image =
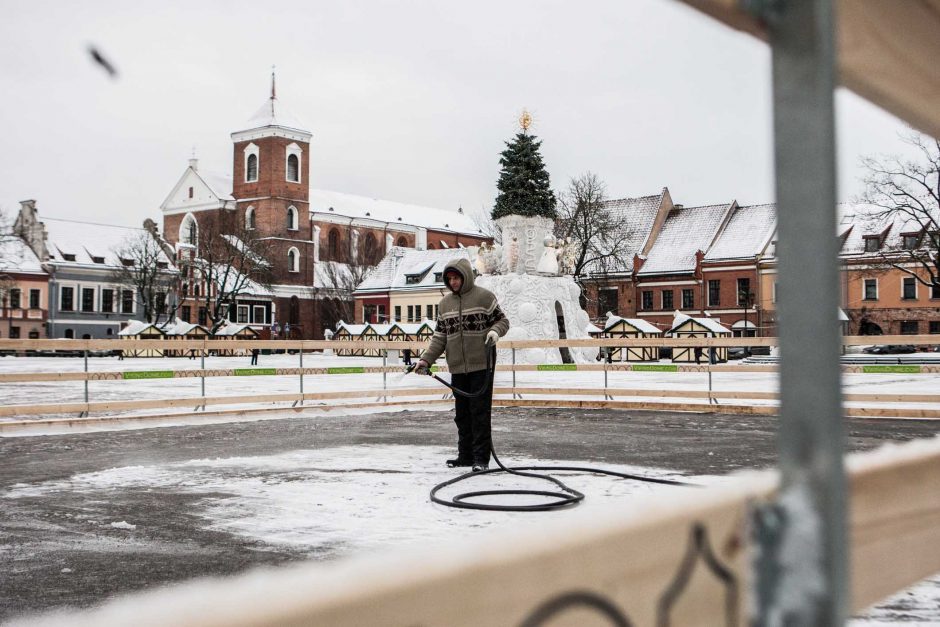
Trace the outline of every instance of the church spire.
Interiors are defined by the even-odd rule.
[[[275,78],[276,78],[275,73],[276,66],[272,65],[271,84],[271,94],[270,98],[272,101],[276,99]]]

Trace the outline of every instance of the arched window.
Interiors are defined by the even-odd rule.
[[[433,243],[428,243],[428,247],[427,245],[428,250],[432,250],[436,248],[435,247]]]
[[[363,260],[366,265],[375,265],[378,261],[377,257],[378,257],[379,252],[376,238],[371,232],[366,235],[363,251]]]
[[[403,236],[399,236],[397,240],[396,245],[400,247],[407,247],[408,245],[407,239]]]
[[[300,261],[300,257],[298,249],[293,247],[288,250],[288,268],[289,272],[299,272]]]
[[[289,306],[289,322],[291,327],[295,327],[299,324],[300,318],[300,314],[299,301],[298,297],[295,295],[290,297]]]
[[[254,182],[258,180],[258,156],[255,154],[250,154],[247,159],[246,176],[246,182]]]
[[[299,182],[299,160],[298,155],[292,154],[288,156],[287,163],[287,180],[291,182]]]
[[[328,235],[328,258],[332,261],[341,261],[340,256],[340,238],[338,229],[332,228]]]
[[[298,214],[297,209],[293,206],[289,206],[287,213],[287,226],[288,230],[298,230]]]
[[[247,207],[245,215],[245,228],[250,230],[255,228],[255,211],[253,207]]]
[[[286,170],[285,174],[287,182],[301,182],[300,177],[302,150],[300,146],[296,143],[292,143],[287,146],[285,151],[286,157]]]
[[[68,339],[74,339],[74,330],[70,328],[65,330],[64,338]]]
[[[196,246],[198,241],[198,225],[195,218],[192,214],[187,214],[184,218],[180,225],[179,236],[179,242],[185,244],[192,246]]]

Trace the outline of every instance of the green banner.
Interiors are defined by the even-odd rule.
[[[174,371],[170,370],[159,370],[155,371],[141,371],[123,372],[121,377],[125,380],[148,379],[153,379],[174,378]]]
[[[631,371],[669,372],[678,372],[678,365],[648,364],[635,364],[631,366]]]
[[[349,367],[327,367],[327,374],[361,374],[365,372],[365,368],[360,366],[361,367]]]
[[[862,370],[863,373],[890,373],[907,374],[920,373],[922,368],[918,365],[865,365]]]
[[[577,370],[577,366],[574,364],[541,364],[537,366],[537,371],[573,371]]]
[[[272,375],[276,374],[276,368],[248,368],[246,369],[242,368],[240,369],[234,369],[234,376],[249,376]]]

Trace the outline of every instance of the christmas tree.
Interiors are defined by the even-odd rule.
[[[500,161],[501,169],[497,187],[499,192],[491,215],[494,220],[509,215],[534,216],[544,217],[552,219],[556,219],[556,201],[540,151],[541,142],[527,132],[531,121],[531,116],[525,111],[520,118],[521,132],[517,133],[514,139],[507,143],[507,148],[502,152]]]

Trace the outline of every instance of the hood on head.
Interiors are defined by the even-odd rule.
[[[460,273],[463,278],[463,282],[460,294],[466,294],[474,285],[474,276],[472,267],[468,259],[464,258],[459,258],[446,263],[443,274],[445,279],[445,287],[449,287],[446,282],[446,275],[449,270],[454,270]]]

